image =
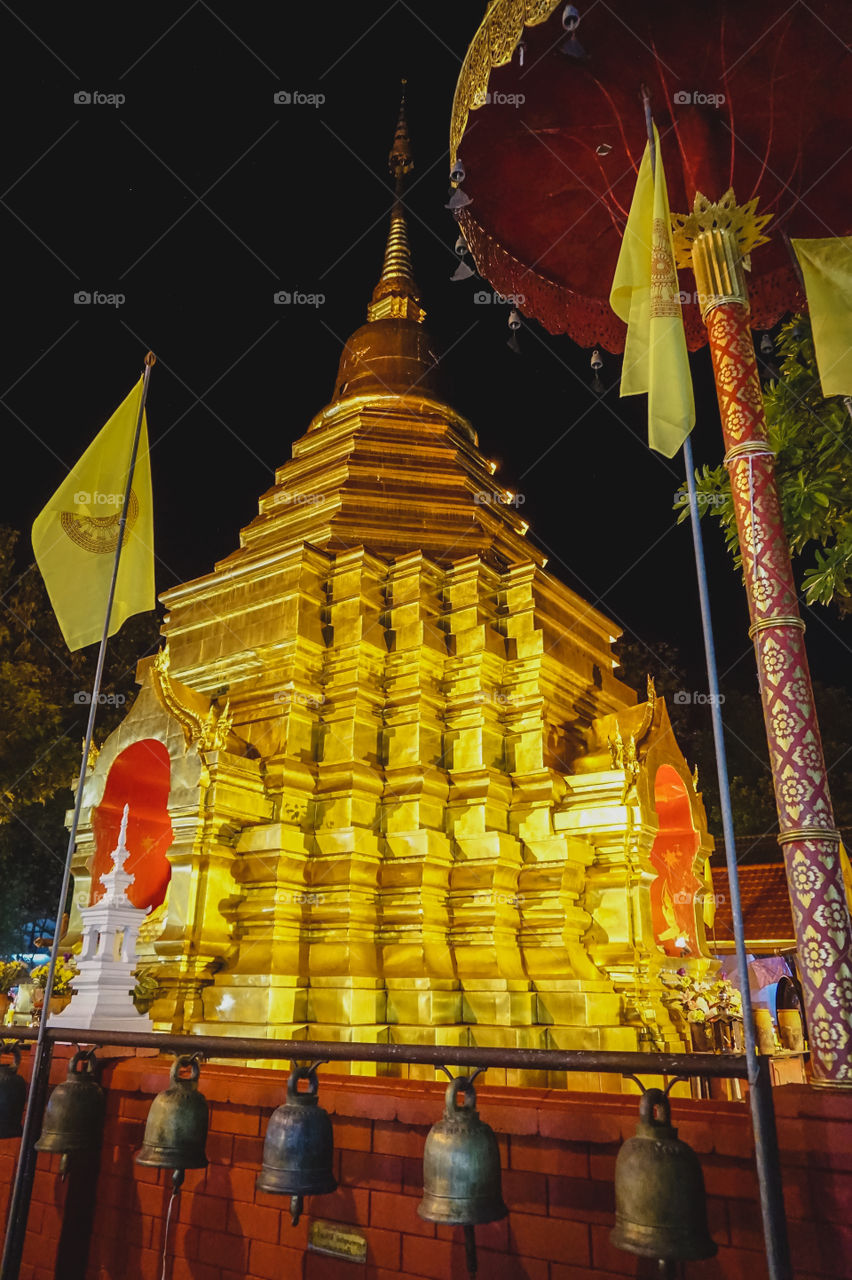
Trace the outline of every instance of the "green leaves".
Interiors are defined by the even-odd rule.
[[[36,920],[50,920],[55,915],[67,840],[64,816],[73,803],[96,655],[95,646],[71,655],[64,644],[37,568],[20,555],[22,539],[16,531],[0,525],[0,725],[0,886],[0,956],[26,950],[29,927]],[[135,693],[135,662],[157,644],[157,621],[152,613],[131,618],[109,644],[103,691],[124,696],[98,709],[95,737],[99,743],[121,721]]]
[[[841,398],[823,399],[817,371],[809,320],[800,315],[783,326],[776,344],[781,358],[780,377],[763,389],[770,447],[776,452],[776,470],[784,524],[792,554],[802,558],[804,595],[809,604],[834,604],[844,613],[852,610],[852,420]],[[717,518],[737,567],[742,567],[728,476],[724,467],[703,467],[695,476],[700,515]],[[681,489],[674,500],[679,523],[689,516],[686,493]]]

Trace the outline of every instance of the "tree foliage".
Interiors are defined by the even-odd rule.
[[[97,656],[97,645],[72,654],[67,650],[37,568],[20,555],[21,537],[15,530],[0,525],[0,827],[0,955],[22,951],[55,915],[67,843],[65,816],[73,801],[88,713],[87,701]],[[122,718],[134,692],[135,662],[157,644],[157,621],[152,613],[131,618],[109,643],[102,690],[113,699],[99,707],[94,738],[100,743]]]
[[[804,571],[802,585],[807,603],[825,605],[834,602],[842,613],[852,612],[852,419],[843,399],[822,397],[809,319],[800,315],[783,326],[776,345],[781,358],[780,375],[773,369],[764,393],[769,443],[777,455],[775,465],[785,526],[792,554],[801,558]],[[723,465],[695,472],[700,513],[715,515],[724,530],[726,542],[739,567],[741,560],[728,473]],[[678,494],[679,520],[689,518],[685,494]]]

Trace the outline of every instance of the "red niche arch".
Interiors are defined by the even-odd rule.
[[[132,744],[117,756],[110,769],[102,801],[95,810],[93,824],[96,851],[93,859],[91,903],[104,896],[100,876],[111,868],[111,851],[116,847],[124,805],[130,805],[126,847],[131,851],[125,869],[136,877],[127,894],[134,906],[153,908],[162,904],[170,877],[171,869],[166,854],[172,840],[172,829],[167,807],[170,787],[170,759],[166,747],[157,740],[147,739]]]
[[[661,765],[655,777],[655,804],[659,825],[650,856],[651,862],[657,874],[651,886],[652,923],[658,945],[667,955],[676,956],[682,954],[682,947],[676,945],[677,938],[682,938],[692,955],[700,954],[696,932],[694,898],[701,885],[693,872],[694,859],[699,845],[699,836],[693,825],[687,787],[672,765]]]

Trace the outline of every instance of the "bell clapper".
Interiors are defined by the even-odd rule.
[[[475,1232],[475,1227],[472,1225],[465,1225],[463,1229],[464,1237],[466,1263],[468,1274],[472,1277],[476,1277],[478,1267]]]
[[[293,1194],[290,1199],[290,1204],[291,1222],[293,1226],[297,1226],[304,1206],[304,1199],[302,1195],[297,1194]]]
[[[182,1168],[175,1168],[172,1173],[172,1182],[173,1194],[178,1194],[182,1187],[185,1177],[185,1170]]]
[[[64,1181],[66,1179],[69,1169],[69,1153],[66,1151],[62,1153],[59,1166],[59,1173],[60,1181]]]

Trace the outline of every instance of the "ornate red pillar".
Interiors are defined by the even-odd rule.
[[[745,580],[779,822],[779,839],[784,851],[808,1022],[815,1085],[852,1088],[852,930],[839,860],[840,835],[835,826],[804,641],[804,632],[774,474],[774,454],[768,445],[764,407],[748,316],[748,300],[742,259],[765,238],[759,233],[768,218],[755,216],[755,201],[738,208],[730,190],[716,206],[697,193],[693,214],[675,216],[678,265],[693,267],[702,314],[708,331]]]

